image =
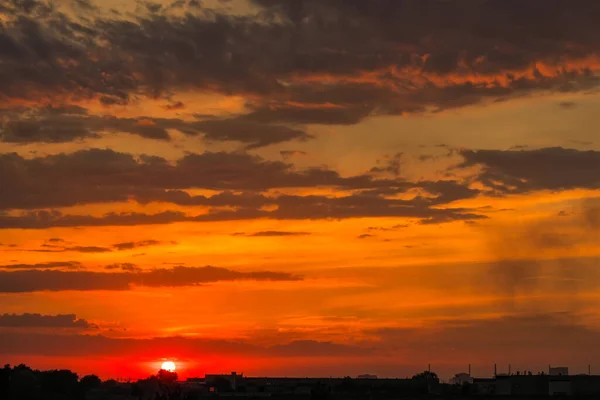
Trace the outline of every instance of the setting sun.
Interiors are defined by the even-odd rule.
[[[176,368],[175,363],[170,361],[166,361],[162,363],[161,369],[171,372],[174,372]]]

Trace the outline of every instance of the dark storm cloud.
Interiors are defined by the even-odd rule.
[[[111,290],[117,291],[128,290],[133,286],[166,287],[196,286],[204,284],[225,281],[255,280],[260,281],[297,281],[303,278],[287,273],[263,271],[255,272],[241,272],[215,267],[185,267],[179,266],[172,269],[155,269],[147,271],[116,272],[68,271],[38,270],[30,270],[10,272],[0,272],[0,293],[15,293],[45,291],[60,291],[73,290],[78,291]]]
[[[495,150],[464,150],[459,152],[465,161],[458,167],[465,168],[479,166],[481,169],[476,178],[490,188],[502,193],[520,193],[538,190],[561,190],[578,188],[595,189],[600,188],[600,152],[591,150],[587,151],[555,147],[531,150],[509,151]]]
[[[75,314],[46,315],[26,313],[24,314],[6,314],[0,315],[0,327],[23,328],[81,328],[85,329],[94,328],[92,329],[98,328],[97,325],[90,323],[84,319],[77,319]]]
[[[79,269],[84,268],[80,262],[72,261],[65,261],[63,262],[50,262],[31,264],[12,264],[0,265],[0,269],[10,270],[14,270],[27,269],[25,270],[34,269]]]
[[[132,18],[124,19],[96,14],[94,19],[70,17],[44,2],[33,2],[27,7],[12,2],[1,9],[6,18],[0,30],[0,94],[7,98],[44,99],[55,97],[97,98],[106,105],[123,104],[138,96],[165,97],[177,106],[176,92],[194,90],[247,95],[251,112],[240,120],[204,124],[206,138],[213,140],[241,139],[251,148],[292,139],[310,138],[296,124],[354,124],[371,115],[411,113],[460,107],[488,100],[503,100],[540,91],[585,91],[598,85],[593,58],[599,53],[600,33],[596,23],[600,14],[600,6],[595,1],[582,1],[575,5],[555,0],[546,1],[542,10],[535,2],[436,1],[432,4],[392,0],[369,1],[301,0],[290,4],[269,0],[254,0],[263,10],[252,16],[227,16],[220,11],[182,5],[186,12],[169,14],[168,8],[139,12]],[[33,140],[57,140],[58,133],[14,122],[12,140],[28,135]],[[141,136],[168,139],[163,130],[148,128]],[[62,140],[80,138],[82,129],[75,128],[61,136]]]

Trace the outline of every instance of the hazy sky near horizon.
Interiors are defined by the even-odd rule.
[[[581,373],[599,356],[600,304],[600,113],[600,3],[595,1],[237,0],[63,0],[4,0],[0,6],[0,361],[97,373],[104,377],[147,376],[164,360],[174,360],[182,377],[235,370],[251,375],[357,375],[407,376],[431,365],[444,376],[464,371],[469,361],[481,375],[491,373],[494,363],[532,370],[562,363]]]

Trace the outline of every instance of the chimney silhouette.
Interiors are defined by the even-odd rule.
[[[497,366],[498,365],[494,364],[494,379],[497,375]]]

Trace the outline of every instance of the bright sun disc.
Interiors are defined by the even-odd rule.
[[[175,363],[170,361],[166,361],[162,363],[161,369],[171,372],[174,372],[176,368]]]

